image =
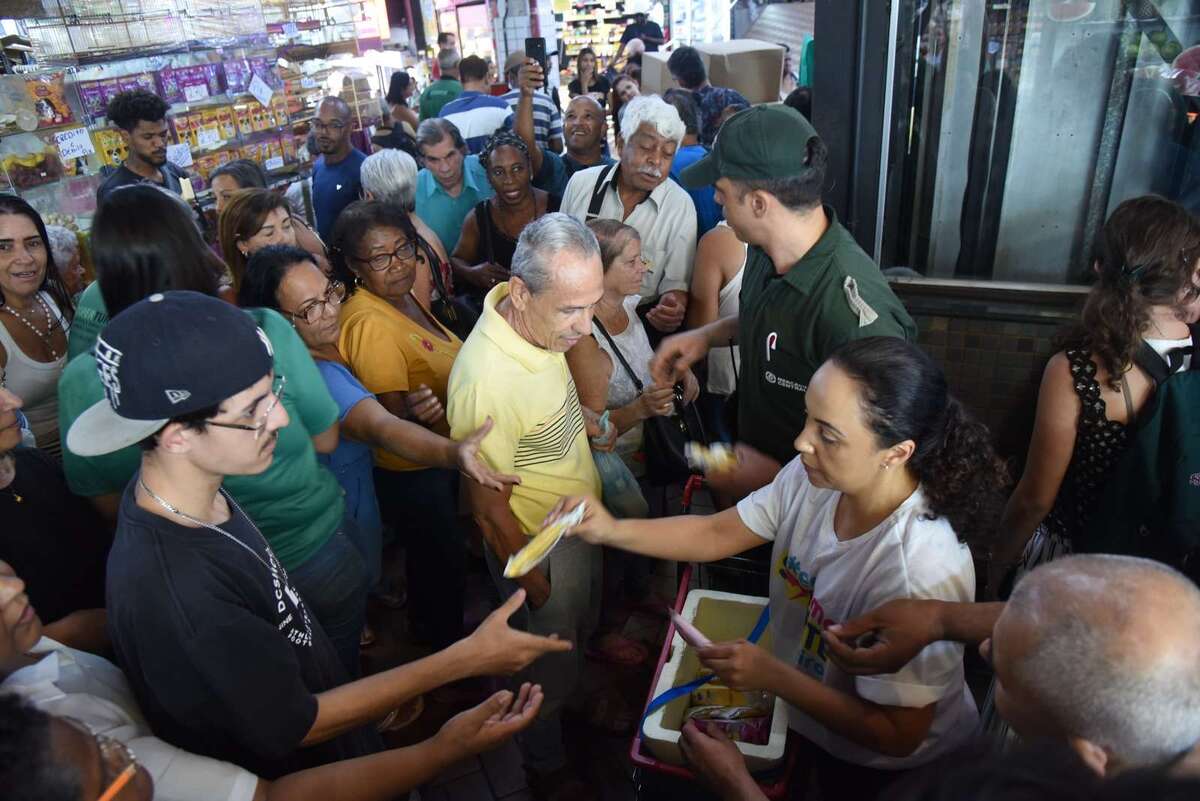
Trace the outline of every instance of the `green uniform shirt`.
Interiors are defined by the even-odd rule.
[[[249,313],[273,343],[275,372],[288,378],[283,403],[291,422],[280,430],[273,461],[264,473],[251,476],[228,476],[223,484],[266,537],[286,570],[296,569],[328,541],[344,520],[345,508],[342,491],[333,474],[319,465],[310,436],[324,431],[338,419],[338,409],[302,340],[287,321],[274,310],[248,308]],[[122,492],[141,464],[141,450],[135,445],[100,457],[82,457],[63,447],[63,465],[70,488],[75,494],[88,497]],[[89,345],[85,352],[70,361],[59,380],[59,419],[63,432],[85,410],[105,396]]]
[[[739,439],[784,464],[795,455],[794,440],[804,427],[806,416],[804,393],[814,372],[840,346],[855,339],[874,336],[893,336],[915,341],[918,329],[873,262],[839,222],[829,206],[824,207],[830,226],[810,251],[784,275],[779,275],[767,254],[757,246],[749,248],[741,289],[738,336],[741,364],[739,388]]]
[[[81,292],[77,302],[75,314],[68,337],[68,360],[72,360],[81,353],[91,350],[98,336],[109,321],[98,281],[94,281]]]
[[[446,104],[455,99],[464,91],[462,84],[454,78],[440,78],[429,85],[422,93],[419,99],[419,118],[422,122],[427,119],[438,117],[441,110]]]

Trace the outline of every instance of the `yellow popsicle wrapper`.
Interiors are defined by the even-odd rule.
[[[509,557],[504,570],[504,576],[511,579],[525,575],[544,560],[567,531],[575,527],[582,521],[586,505],[581,503],[569,513],[560,517],[544,528],[536,535],[519,551]]]

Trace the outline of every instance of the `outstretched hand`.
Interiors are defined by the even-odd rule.
[[[494,421],[489,415],[481,426],[458,443],[457,448],[457,461],[459,469],[463,474],[485,487],[496,490],[503,490],[506,485],[514,485],[522,483],[518,476],[492,471],[480,454],[481,443],[493,427]]]
[[[494,748],[529,726],[536,718],[544,699],[541,686],[524,683],[516,695],[507,690],[498,692],[479,705],[460,713],[445,723],[436,736],[438,743],[449,753],[454,755],[454,761]]]
[[[923,648],[943,638],[940,622],[929,606],[930,602],[914,599],[895,599],[874,610],[841,624],[831,626],[822,632],[831,657],[844,672],[853,675],[887,674],[897,672],[918,655]]]
[[[709,726],[706,721],[690,721],[685,724],[680,741],[680,747],[689,766],[726,801],[765,801],[766,797],[754,781],[736,744],[717,728]]]
[[[512,675],[545,654],[569,651],[573,648],[573,644],[554,635],[548,637],[536,635],[514,629],[509,626],[509,619],[525,601],[526,593],[524,589],[519,589],[503,604],[489,615],[465,641],[471,649],[471,657],[474,661],[473,675]]]

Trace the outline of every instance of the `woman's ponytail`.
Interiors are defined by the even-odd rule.
[[[988,429],[970,415],[958,400],[949,395],[944,375],[931,358],[917,346],[897,338],[875,337],[850,342],[830,358],[862,386],[866,420],[883,448],[911,439],[917,445],[907,465],[921,484],[932,517],[946,517],[961,540],[977,548],[989,549],[1001,514],[1009,479],[1005,465],[995,454]]]

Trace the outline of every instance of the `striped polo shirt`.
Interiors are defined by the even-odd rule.
[[[548,96],[543,93],[534,93],[533,98],[533,110],[535,139],[537,146],[543,149],[548,149],[550,140],[563,138],[562,116],[559,110]],[[517,112],[517,107],[521,95],[520,90],[516,89],[502,95],[500,99],[506,101],[514,116]]]

